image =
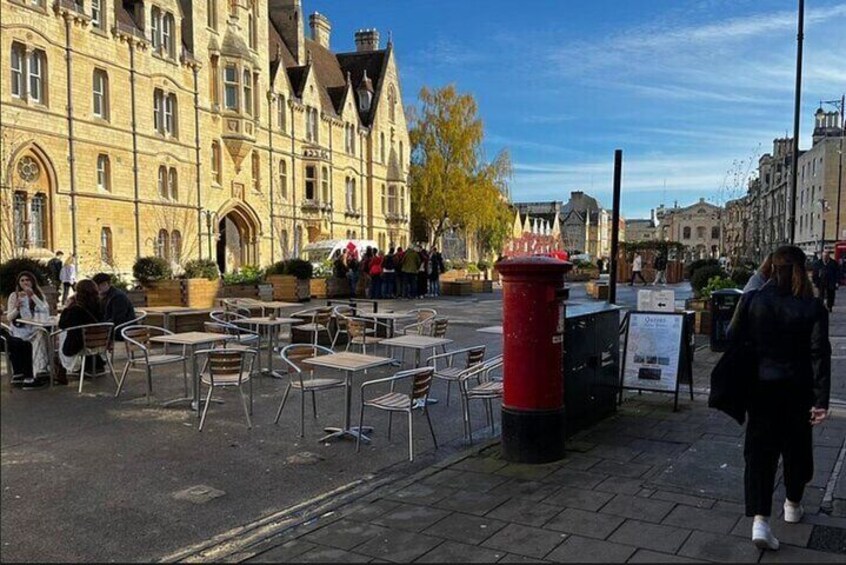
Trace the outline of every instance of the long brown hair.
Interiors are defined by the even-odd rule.
[[[83,279],[76,284],[76,290],[74,303],[87,311],[95,318],[99,320],[101,316],[100,313],[101,309],[97,285],[91,279]]]
[[[800,248],[793,246],[781,246],[772,255],[772,279],[782,294],[790,294],[799,298],[808,298],[813,297],[813,292],[806,268],[806,255]]]
[[[23,289],[20,283],[21,278],[26,277],[31,281],[32,285],[32,289],[34,294],[40,298],[38,299],[44,300],[44,295],[39,285],[38,280],[32,272],[28,271],[23,271],[18,274],[16,281],[16,291],[22,293]]]
[[[772,275],[773,266],[772,265],[772,260],[773,254],[769,252],[761,264],[759,268],[759,272],[768,280]]]

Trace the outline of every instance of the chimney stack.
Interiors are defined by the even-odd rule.
[[[375,29],[363,29],[365,30],[360,30],[355,33],[356,52],[367,52],[380,50],[380,39],[379,32]]]
[[[306,61],[302,8],[301,0],[268,0],[269,18],[279,33],[294,57],[297,65],[304,65]]]
[[[326,49],[330,49],[331,25],[330,21],[325,15],[315,12],[310,16],[309,21],[312,35],[312,39]]]

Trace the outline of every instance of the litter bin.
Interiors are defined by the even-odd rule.
[[[742,295],[741,291],[737,289],[724,289],[712,293],[711,298],[711,320],[710,347],[712,351],[719,352],[726,351],[728,344],[728,329],[736,308]]]

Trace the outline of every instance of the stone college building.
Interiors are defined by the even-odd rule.
[[[382,247],[408,244],[409,198],[407,184],[409,142],[396,63],[391,41],[383,50],[377,30],[357,31],[354,52],[334,53],[331,49],[331,21],[316,12],[305,21],[301,0],[2,0],[2,55],[0,178],[0,261],[15,255],[47,256],[57,249],[77,254],[81,273],[103,270],[129,272],[136,256],[159,255],[176,264],[198,257],[215,259],[224,272],[246,265],[265,265],[297,254],[308,242],[339,238],[373,239]]]

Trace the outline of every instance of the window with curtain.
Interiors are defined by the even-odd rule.
[[[178,200],[179,193],[178,188],[178,179],[177,170],[174,168],[170,168],[168,174],[168,190],[170,199],[174,200]]]
[[[247,115],[252,115],[253,106],[252,89],[252,79],[249,71],[245,69],[242,76],[243,80],[243,89],[244,111]]]
[[[169,235],[167,231],[162,228],[158,233],[156,244],[155,255],[160,258],[168,260],[169,259],[170,245],[170,239]]]
[[[316,174],[317,168],[313,165],[307,165],[305,168],[305,198],[312,201],[316,199],[316,185],[317,181]]]
[[[95,69],[93,73],[93,110],[94,116],[103,119],[108,119],[109,102],[108,97],[109,92],[108,85],[108,76],[105,70],[99,69]]]
[[[109,157],[104,154],[99,154],[97,160],[97,173],[96,171],[98,189],[105,190],[110,190],[110,166]]]
[[[42,50],[35,50],[30,53],[28,63],[28,74],[29,80],[28,99],[33,102],[43,104],[45,100],[44,86],[44,82],[46,75],[46,56]]]
[[[288,196],[287,162],[285,160],[281,160],[279,164],[279,177],[280,191],[282,199],[287,200]]]
[[[182,238],[180,230],[175,230],[171,233],[170,240],[170,258],[173,262],[177,263],[181,263],[182,253]]]
[[[101,227],[100,242],[100,257],[102,262],[109,264],[113,263],[113,247],[112,232],[109,227]]]
[[[11,75],[10,88],[12,97],[17,98],[25,98],[25,47],[19,43],[12,43],[11,52]]]
[[[329,186],[330,182],[329,171],[328,167],[323,166],[322,171],[321,179],[322,187],[322,200],[324,204],[330,203],[330,188]]]
[[[104,26],[101,4],[102,0],[91,0],[91,24],[101,30]]]
[[[221,160],[220,145],[218,141],[213,141],[211,149],[211,166],[213,183],[221,184]]]
[[[252,177],[253,187],[254,191],[259,192],[261,191],[261,164],[260,157],[257,151],[253,150],[251,157],[252,171]]]
[[[224,74],[225,108],[231,110],[238,111],[238,94],[239,88],[238,71],[236,67],[231,65],[225,66]]]
[[[168,195],[168,186],[167,184],[168,180],[168,176],[166,167],[162,165],[158,170],[158,190],[160,198],[166,199]]]

